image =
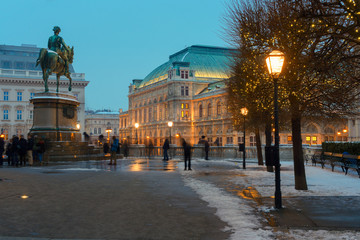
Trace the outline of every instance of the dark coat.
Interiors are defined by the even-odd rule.
[[[20,146],[19,150],[19,154],[22,155],[26,154],[27,148],[27,140],[23,138],[22,137],[19,141],[19,146]]]

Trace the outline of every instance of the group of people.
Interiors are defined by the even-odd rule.
[[[7,156],[8,166],[25,166],[27,165],[32,166],[35,162],[39,162],[41,165],[43,161],[43,155],[45,152],[46,148],[44,139],[36,136],[33,137],[29,134],[26,140],[22,134],[19,139],[19,137],[14,135],[8,142],[6,145],[4,137],[0,137],[0,166],[2,166],[4,161],[3,156]]]
[[[125,158],[129,157],[128,156],[129,148],[127,140],[126,140],[122,143],[120,143],[118,139],[114,136],[113,135],[110,145],[106,142],[103,145],[103,151],[105,154],[110,153],[110,161],[109,165],[116,165],[116,160],[117,154],[120,154],[121,150],[122,149],[123,149],[123,153]]]
[[[182,139],[182,145],[184,153],[184,163],[185,167],[184,170],[192,170],[191,167],[191,145],[188,143],[186,141],[183,137]],[[170,148],[169,140],[167,139],[166,139],[163,145],[163,161],[167,161],[169,160],[169,156],[168,151]],[[198,143],[198,144],[202,144],[204,145],[205,155],[205,160],[209,160],[208,156],[209,148],[209,144],[207,140],[206,141],[205,136],[202,136]]]

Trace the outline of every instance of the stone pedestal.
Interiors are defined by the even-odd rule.
[[[67,94],[52,92],[45,92],[43,93],[36,93],[34,97],[29,101],[34,105],[33,120],[33,126],[31,130],[31,134],[41,136],[50,141],[81,141],[81,134],[77,128],[77,108],[80,104],[74,96]]]

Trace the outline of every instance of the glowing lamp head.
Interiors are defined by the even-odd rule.
[[[111,133],[112,131],[112,129],[111,128],[107,128],[105,131],[108,133]]]
[[[343,129],[343,132],[346,133],[349,131],[347,129]]]
[[[281,73],[285,58],[284,54],[281,51],[275,50],[271,52],[266,59],[267,66],[270,74],[274,77],[278,77],[280,74]]]
[[[135,125],[135,128],[139,128],[139,123],[135,123],[134,127]]]
[[[171,121],[169,121],[168,124],[169,127],[172,127],[173,126],[173,122]]]
[[[241,113],[244,117],[245,116],[248,114],[248,110],[245,106],[244,108],[241,108]]]
[[[79,130],[81,126],[78,122],[76,125],[76,128]]]

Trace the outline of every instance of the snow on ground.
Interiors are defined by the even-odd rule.
[[[340,239],[347,240],[360,240],[360,232],[356,231],[305,230],[295,230],[291,229],[284,232],[277,231],[273,233],[270,227],[263,227],[261,220],[256,217],[255,210],[245,201],[239,197],[232,195],[213,184],[196,179],[196,175],[197,169],[193,171],[179,171],[183,176],[184,183],[198,193],[201,199],[209,203],[209,206],[217,209],[216,215],[229,226],[229,230],[233,232],[230,239],[251,239],[255,240],[266,239],[289,239],[300,240],[311,239],[336,240]],[[360,196],[360,180],[357,174],[346,175],[342,172],[338,171],[332,172],[331,169],[323,169],[309,165],[305,167],[308,187],[308,191],[299,191],[294,189],[294,175],[292,162],[281,162],[281,190],[283,196]],[[226,160],[206,161],[200,159],[192,160],[193,169],[201,168],[205,163],[209,166],[213,164],[228,166],[234,166],[234,169],[229,168],[229,172],[245,174],[245,177],[231,178],[229,181],[239,185],[255,187],[262,197],[269,197],[274,195],[275,177],[274,173],[267,172],[265,168],[254,163],[247,164],[247,169],[243,171],[241,162],[234,162],[233,159]],[[211,168],[207,168],[206,171],[211,171]],[[263,209],[264,212],[270,209]]]

